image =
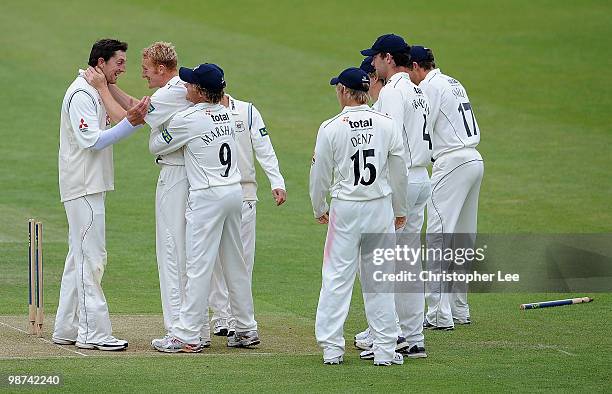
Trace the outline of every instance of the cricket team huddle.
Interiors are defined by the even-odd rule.
[[[117,77],[125,71],[127,43],[112,39],[102,39],[93,44],[87,70],[80,70],[64,96],[61,113],[59,161],[59,186],[69,225],[69,247],[62,280],[52,342],[87,349],[116,351],[128,348],[128,342],[114,337],[101,282],[106,262],[104,193],[114,189],[112,146],[146,124],[150,127],[149,149],[160,169],[156,193],[156,250],[165,335],[151,341],[152,348],[164,353],[200,352],[211,344],[211,334],[227,337],[227,347],[251,347],[260,344],[251,288],[254,261],[257,194],[255,158],[268,177],[276,206],[287,201],[285,183],[262,116],[252,103],[235,99],[225,92],[226,83],[222,67],[206,62],[194,68],[179,67],[173,44],[157,41],[142,51],[142,75],[151,89],[157,89],[150,97],[134,98],[117,86]],[[361,51],[365,58],[360,67],[349,67],[331,80],[342,111],[319,127],[310,174],[310,195],[316,221],[328,225],[322,270],[322,284],[316,316],[315,333],[325,364],[342,364],[345,350],[343,327],[348,313],[355,276],[366,276],[360,256],[362,234],[420,234],[427,212],[427,234],[476,233],[478,196],[484,168],[482,158],[476,148],[481,136],[465,89],[457,80],[441,73],[429,48],[408,45],[400,35],[388,34],[378,37],[371,48]],[[426,358],[423,329],[453,330],[455,324],[470,324],[466,292],[448,292],[442,283],[428,282],[413,291],[381,291],[362,289],[368,328],[354,337],[361,358],[382,366],[402,364],[404,357]],[[433,162],[431,179],[426,168]]]

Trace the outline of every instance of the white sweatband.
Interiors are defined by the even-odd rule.
[[[143,125],[132,126],[130,122],[124,117],[120,122],[113,127],[109,129],[100,131],[98,139],[91,149],[98,151],[103,149],[109,146],[114,144],[124,138],[129,136],[135,132],[139,128]]]

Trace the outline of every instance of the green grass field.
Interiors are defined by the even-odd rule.
[[[216,62],[224,68],[230,94],[237,98],[253,101],[262,113],[272,137],[288,189],[288,203],[274,207],[265,177],[260,171],[254,297],[264,342],[257,351],[228,352],[218,340],[208,353],[175,357],[148,351],[111,356],[45,355],[45,351],[23,356],[24,345],[54,348],[1,325],[0,374],[60,372],[64,375],[64,389],[75,391],[314,391],[373,392],[406,391],[610,391],[612,294],[595,294],[595,303],[520,313],[517,304],[564,295],[478,294],[471,297],[473,325],[447,333],[427,333],[428,360],[409,360],[401,367],[381,369],[361,361],[348,342],[345,365],[337,368],[324,367],[314,337],[314,319],[320,284],[320,274],[325,228],[314,223],[308,195],[308,173],[318,125],[340,111],[328,78],[362,60],[359,50],[370,46],[378,35],[391,32],[404,36],[408,42],[433,47],[439,67],[465,84],[483,135],[479,149],[485,160],[485,177],[480,197],[479,231],[485,233],[612,233],[612,132],[610,124],[612,73],[612,4],[604,1],[422,2],[375,1],[305,2],[196,1],[160,2],[139,0],[95,2],[10,0],[0,4],[0,77],[4,88],[0,99],[2,131],[0,178],[0,317],[26,315],[27,275],[26,266],[27,218],[35,217],[45,222],[46,311],[54,314],[66,250],[67,224],[57,185],[60,101],[78,69],[85,66],[93,41],[110,36],[129,42],[128,70],[118,83],[133,95],[153,94],[140,77],[140,49],[157,40],[174,42],[182,65],[193,67],[202,62]],[[147,149],[147,130],[115,146],[115,191],[106,197],[108,264],[103,284],[114,322],[136,314],[156,318],[161,312],[155,252],[154,195],[158,170]],[[361,297],[357,288],[345,332],[347,340],[365,325]],[[146,343],[138,326],[120,332],[127,340]],[[52,326],[47,318],[47,338]]]

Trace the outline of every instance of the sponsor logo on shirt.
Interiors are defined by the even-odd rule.
[[[147,113],[149,114],[153,112],[155,109],[155,107],[150,103]]]
[[[88,131],[88,126],[85,122],[84,118],[81,118],[80,120],[79,129],[81,132],[85,132]]]
[[[265,127],[264,128],[260,128],[259,131],[262,137],[267,136],[268,134],[268,133]]]
[[[243,132],[245,129],[244,122],[242,121],[236,121],[235,124],[236,132]]]
[[[172,140],[173,138],[171,134],[169,133],[167,129],[164,129],[161,134],[165,142],[169,144]]]
[[[214,122],[230,121],[229,120],[229,115],[226,113],[222,113],[224,114],[209,114]]]
[[[362,120],[354,121],[348,120],[348,116],[342,119],[344,122],[348,122],[350,127],[353,129],[360,129],[365,128],[372,127],[372,118],[366,119],[367,120]]]

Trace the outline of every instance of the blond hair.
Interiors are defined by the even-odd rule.
[[[173,44],[166,42],[155,42],[148,47],[143,49],[142,54],[143,58],[147,58],[151,60],[154,65],[163,65],[170,70],[176,70],[178,61],[176,52]]]
[[[335,86],[339,90],[344,89],[344,91],[348,96],[351,99],[355,101],[360,104],[365,104],[369,101],[370,97],[367,91],[364,91],[352,89],[340,83]],[[369,89],[370,83],[363,83],[363,87]]]

